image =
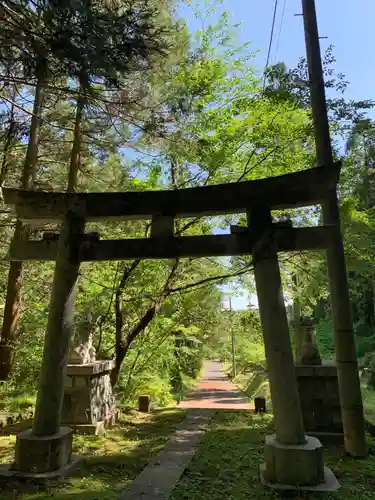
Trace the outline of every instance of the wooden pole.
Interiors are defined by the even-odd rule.
[[[276,437],[279,443],[286,445],[298,445],[306,443],[296,377],[288,322],[286,313],[276,246],[274,242],[266,240],[264,248],[254,248],[253,256],[254,273],[267,362],[267,368],[269,379],[273,406]],[[249,218],[249,227],[262,238],[264,233],[272,229],[272,221],[270,209],[259,209],[250,211]]]
[[[295,287],[295,295],[293,301],[293,317],[294,321],[295,339],[295,361],[299,364],[300,357],[300,353],[301,345],[303,340],[300,334],[300,327],[301,309],[300,300],[298,296],[298,283],[299,285],[297,273],[294,273],[292,279],[293,283]]]
[[[76,217],[73,213],[68,213],[62,222],[54,275],[43,357],[39,381],[39,386],[32,432],[36,436],[47,436],[57,433],[60,427],[65,375],[71,337],[77,281],[80,263],[78,259],[78,247],[77,243],[84,230],[84,220]]]
[[[235,342],[235,335],[233,326],[233,322],[232,305],[231,297],[229,297],[229,301],[230,319],[231,340],[232,352],[232,374],[233,378],[235,378],[237,373],[236,366]]]
[[[323,206],[323,223],[333,226],[327,253],[328,270],[333,326],[333,335],[335,346],[339,389],[346,451],[353,456],[362,457],[367,455],[368,451],[366,439],[362,399],[358,369],[354,334],[351,315],[351,307],[348,289],[348,283],[344,250],[340,226],[340,216],[336,189],[330,192]],[[308,63],[312,109],[315,135],[317,163],[326,165],[333,164],[333,158],[326,101],[316,12],[314,0],[302,0],[307,59]]]

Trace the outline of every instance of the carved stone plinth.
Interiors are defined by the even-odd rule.
[[[100,433],[105,427],[110,426],[116,421],[118,412],[117,412],[110,379],[110,372],[114,368],[115,362],[111,360],[106,361],[97,361],[92,363],[79,365],[75,364],[68,364],[67,370],[63,403],[62,418],[63,425],[67,425],[77,432],[95,434]]]
[[[341,435],[343,432],[338,384],[337,374],[337,370],[334,362],[328,361],[323,361],[321,365],[296,365],[295,367],[304,426],[306,432],[316,435]]]
[[[306,436],[306,443],[298,445],[286,445],[278,442],[275,435],[266,436],[265,449],[265,462],[261,467],[261,478],[263,483],[272,488],[279,489],[301,489],[327,491],[333,491],[339,488],[339,484],[331,471],[324,466],[322,445],[318,439],[310,436]]]

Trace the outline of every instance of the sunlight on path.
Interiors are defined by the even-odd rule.
[[[180,408],[223,409],[236,409],[240,410],[253,408],[246,396],[238,390],[236,386],[230,382],[224,373],[221,367],[221,363],[217,361],[205,361],[203,368],[202,377],[193,391],[187,398],[180,403]]]

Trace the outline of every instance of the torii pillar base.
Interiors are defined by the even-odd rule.
[[[298,445],[285,445],[277,441],[275,434],[266,437],[265,442],[265,463],[260,466],[260,470],[261,480],[264,485],[273,489],[284,490],[296,490],[319,491],[331,492],[339,489],[340,485],[335,476],[330,469],[324,466],[322,445],[318,439],[310,436],[306,436],[306,443]]]
[[[76,456],[72,456],[72,441],[73,433],[71,429],[67,427],[61,427],[57,433],[49,436],[37,436],[33,435],[31,429],[24,431],[17,435],[15,455],[15,459],[13,464],[5,464],[0,466],[0,477],[5,477],[18,478],[24,480],[43,480],[55,479],[69,474],[78,464],[82,459]]]

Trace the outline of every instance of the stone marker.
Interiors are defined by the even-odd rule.
[[[142,395],[144,396],[139,396],[138,407],[139,412],[143,412],[147,413],[150,412],[151,400],[152,399],[148,396]]]
[[[254,399],[255,413],[266,413],[266,401],[264,397],[255,397]]]

